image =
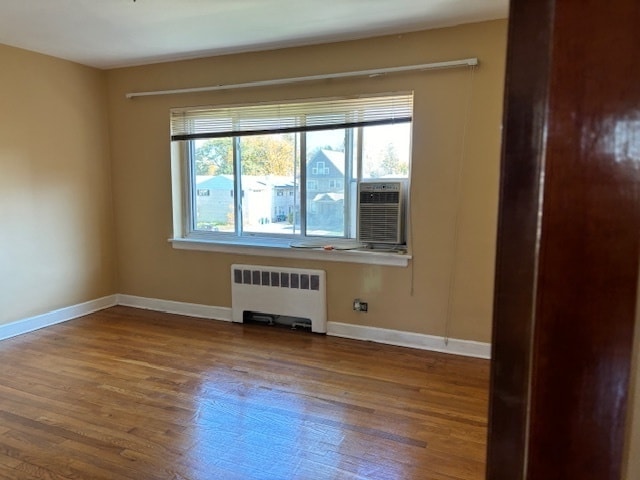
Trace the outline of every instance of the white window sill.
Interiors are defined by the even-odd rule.
[[[242,242],[238,241],[229,242],[195,239],[173,238],[169,239],[174,249],[205,251],[246,255],[325,261],[354,263],[403,267],[407,266],[412,257],[406,253],[379,251],[369,249],[347,250],[316,248],[293,248],[287,243],[275,241],[271,242],[267,240],[258,242],[254,240]]]

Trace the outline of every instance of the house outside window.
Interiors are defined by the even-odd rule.
[[[182,237],[221,239],[272,237],[298,239],[315,238],[356,239],[357,191],[358,182],[379,178],[409,178],[410,160],[412,94],[394,94],[360,99],[328,100],[272,106],[207,107],[172,111],[172,139],[180,153],[180,162],[188,173],[183,181],[188,200],[182,206],[186,223]],[[271,118],[283,110],[290,112],[290,118]],[[244,129],[248,123],[254,125],[256,132]],[[205,196],[198,194],[206,189],[211,193]],[[233,195],[241,189],[244,195]],[[336,115],[336,107],[343,115]],[[289,122],[291,127],[281,128]],[[308,126],[315,121],[321,124]]]

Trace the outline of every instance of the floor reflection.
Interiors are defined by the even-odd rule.
[[[272,479],[383,478],[394,479],[404,478],[401,466],[376,454],[380,446],[380,439],[384,434],[373,429],[351,425],[344,405],[304,394],[283,390],[281,385],[241,383],[220,371],[213,374],[210,379],[201,385],[192,426],[192,445],[187,454],[190,465],[198,471],[218,472],[219,478]]]

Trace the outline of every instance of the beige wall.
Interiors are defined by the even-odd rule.
[[[0,45],[0,62],[2,66],[0,77],[0,242],[0,325],[115,293],[115,261],[111,198],[105,73],[61,60]]]
[[[490,342],[498,184],[498,174],[506,32],[506,21],[494,21],[457,27],[358,41],[209,58],[108,71],[111,141],[120,293],[225,307],[230,307],[229,265],[234,262],[322,268],[328,272],[328,320],[444,336],[447,317],[451,319],[449,332],[451,337]],[[301,261],[176,250],[166,241],[172,233],[170,158],[168,112],[172,106],[243,103],[402,90],[415,90],[412,209],[414,262],[407,268]],[[364,79],[336,80],[276,87],[125,100],[126,92],[193,87],[459,59],[477,55],[481,63],[473,77],[468,69],[447,70]],[[470,105],[461,191],[457,189],[470,88],[474,91]],[[369,314],[357,314],[350,309],[353,297],[370,301]],[[456,207],[459,199],[458,244],[454,242]]]

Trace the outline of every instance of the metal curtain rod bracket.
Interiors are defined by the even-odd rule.
[[[128,99],[140,97],[183,94],[235,89],[281,85],[303,82],[322,80],[363,76],[374,77],[382,75],[412,71],[421,71],[469,66],[473,67],[478,65],[478,59],[474,57],[465,59],[404,66],[326,74],[298,77],[285,78],[234,84],[223,84],[211,86],[165,90],[128,93],[124,96]]]

